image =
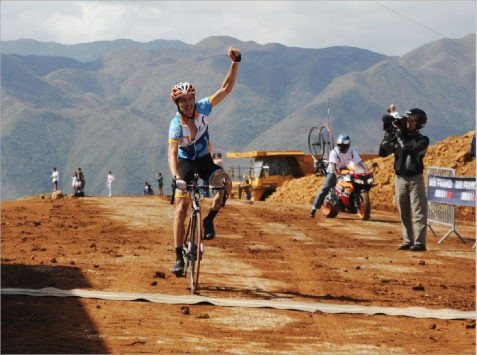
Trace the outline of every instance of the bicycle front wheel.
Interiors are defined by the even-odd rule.
[[[322,157],[323,153],[322,138],[321,140],[320,129],[317,127],[312,127],[309,132],[308,137],[308,144],[310,152],[311,155],[316,159],[318,159]]]
[[[321,143],[322,155],[322,160],[328,162],[330,153],[331,151],[334,147],[334,138],[332,133],[330,129],[327,125],[324,125],[320,127],[319,139]]]
[[[191,291],[194,295],[198,289],[200,269],[200,264],[202,257],[203,246],[202,241],[201,214],[197,213],[194,217],[191,232],[190,245],[190,279]]]

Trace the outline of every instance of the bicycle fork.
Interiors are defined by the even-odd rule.
[[[194,228],[197,228],[198,233],[200,234],[201,222],[199,218],[197,218],[197,213],[198,215],[199,209],[194,205],[194,209],[191,215],[191,224],[189,227],[189,233],[188,231],[189,237],[187,243],[183,245],[183,255],[188,261],[193,262],[197,259],[197,247],[200,247],[201,255],[201,261],[202,259],[202,254],[204,254],[204,247],[202,239],[199,246],[191,244],[196,242],[195,240],[191,240]],[[196,226],[193,225],[195,219]]]

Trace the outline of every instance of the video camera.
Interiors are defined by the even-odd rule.
[[[406,129],[407,125],[406,119],[405,117],[401,117],[395,118],[394,116],[385,114],[382,118],[383,126],[383,131],[388,132],[392,132],[396,130],[397,129],[401,129],[399,130],[403,131]]]

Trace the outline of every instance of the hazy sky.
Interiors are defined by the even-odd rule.
[[[226,35],[245,41],[251,40],[260,44],[278,43],[291,47],[320,48],[335,46],[353,46],[388,55],[401,55],[423,44],[446,37],[454,39],[476,32],[476,1],[470,1],[171,1],[15,1],[1,0],[1,40],[12,40],[24,38],[68,44],[84,43],[101,40],[128,39],[143,42],[159,39],[172,39],[194,44],[210,36]]]

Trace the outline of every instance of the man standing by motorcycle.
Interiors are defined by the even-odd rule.
[[[396,200],[401,219],[404,243],[399,246],[398,250],[426,251],[427,221],[427,198],[423,175],[424,166],[423,159],[429,144],[429,138],[421,134],[419,130],[427,124],[427,115],[422,109],[414,108],[405,113],[405,116],[392,121],[390,126],[383,116],[385,135],[379,150],[379,156],[384,157],[394,153],[395,185]],[[415,234],[418,238],[414,239],[413,225]]]
[[[338,179],[341,175],[340,167],[348,165],[352,162],[354,168],[358,167],[366,171],[369,170],[356,151],[350,148],[351,142],[350,137],[346,134],[339,134],[337,141],[337,146],[330,152],[328,165],[327,168],[327,172],[324,184],[322,188],[316,197],[309,215],[311,218],[315,218],[316,209],[320,208],[324,201],[328,193],[336,184]]]

